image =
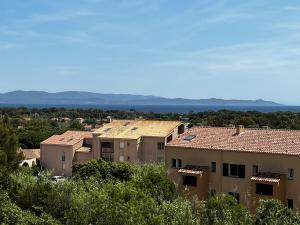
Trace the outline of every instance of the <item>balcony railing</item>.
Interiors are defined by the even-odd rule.
[[[114,149],[112,148],[102,148],[101,151],[103,153],[113,153],[114,151]]]

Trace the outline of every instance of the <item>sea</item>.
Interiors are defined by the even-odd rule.
[[[41,109],[42,108],[49,108],[56,107],[54,108],[81,109],[96,109],[109,110],[130,111],[143,112],[147,113],[151,112],[158,113],[182,113],[184,114],[192,112],[220,111],[221,110],[240,111],[244,112],[249,111],[255,111],[267,113],[270,112],[300,112],[300,106],[241,106],[233,105],[235,106],[213,105],[87,105],[89,104],[81,105],[69,105],[71,104],[63,105],[54,105],[32,104],[0,104],[0,107],[18,107],[37,108]]]

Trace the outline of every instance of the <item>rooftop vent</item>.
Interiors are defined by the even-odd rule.
[[[243,125],[238,125],[236,128],[236,135],[239,135],[243,133],[244,131],[245,133],[245,129]]]
[[[122,126],[128,126],[130,123],[131,122],[127,122]]]
[[[197,135],[189,135],[185,137],[184,140],[189,141],[193,140],[196,136]]]
[[[134,127],[130,130],[134,131],[138,129],[137,127]]]
[[[62,138],[58,141],[62,141],[60,142],[64,141],[65,138]]]

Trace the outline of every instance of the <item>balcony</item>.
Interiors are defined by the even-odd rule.
[[[261,199],[266,199],[275,198],[280,200],[285,203],[285,196],[286,180],[286,176],[282,174],[277,173],[265,172],[261,172],[256,175],[252,177],[251,178],[251,184],[252,208],[254,209],[258,206],[260,198]]]
[[[103,160],[108,161],[112,161],[110,162],[114,161],[114,154],[112,153],[101,153],[101,156]]]
[[[192,196],[197,195],[199,199],[203,200],[207,198],[208,197],[209,189],[209,167],[199,166],[194,166],[188,165],[178,170],[178,173],[182,175],[182,180],[179,186],[179,187],[186,195],[191,197]]]
[[[101,148],[101,153],[114,153],[114,149],[112,148]]]

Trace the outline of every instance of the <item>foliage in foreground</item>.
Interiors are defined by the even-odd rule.
[[[260,206],[257,210],[256,216],[251,216],[248,210],[238,204],[234,198],[223,194],[213,197],[206,201],[198,201],[197,199],[187,200],[179,196],[173,183],[166,177],[163,165],[145,165],[141,166],[125,164],[109,163],[98,160],[80,166],[74,177],[62,182],[51,182],[50,174],[42,172],[38,177],[33,177],[30,167],[8,174],[8,179],[4,183],[0,196],[0,224],[51,224],[84,225],[89,224],[102,225],[147,225],[221,225],[249,225],[276,224],[299,224],[299,216],[275,200],[262,201]],[[116,176],[116,167],[121,170],[123,174],[130,174],[125,180],[123,176]],[[92,171],[89,175],[88,171]]]

